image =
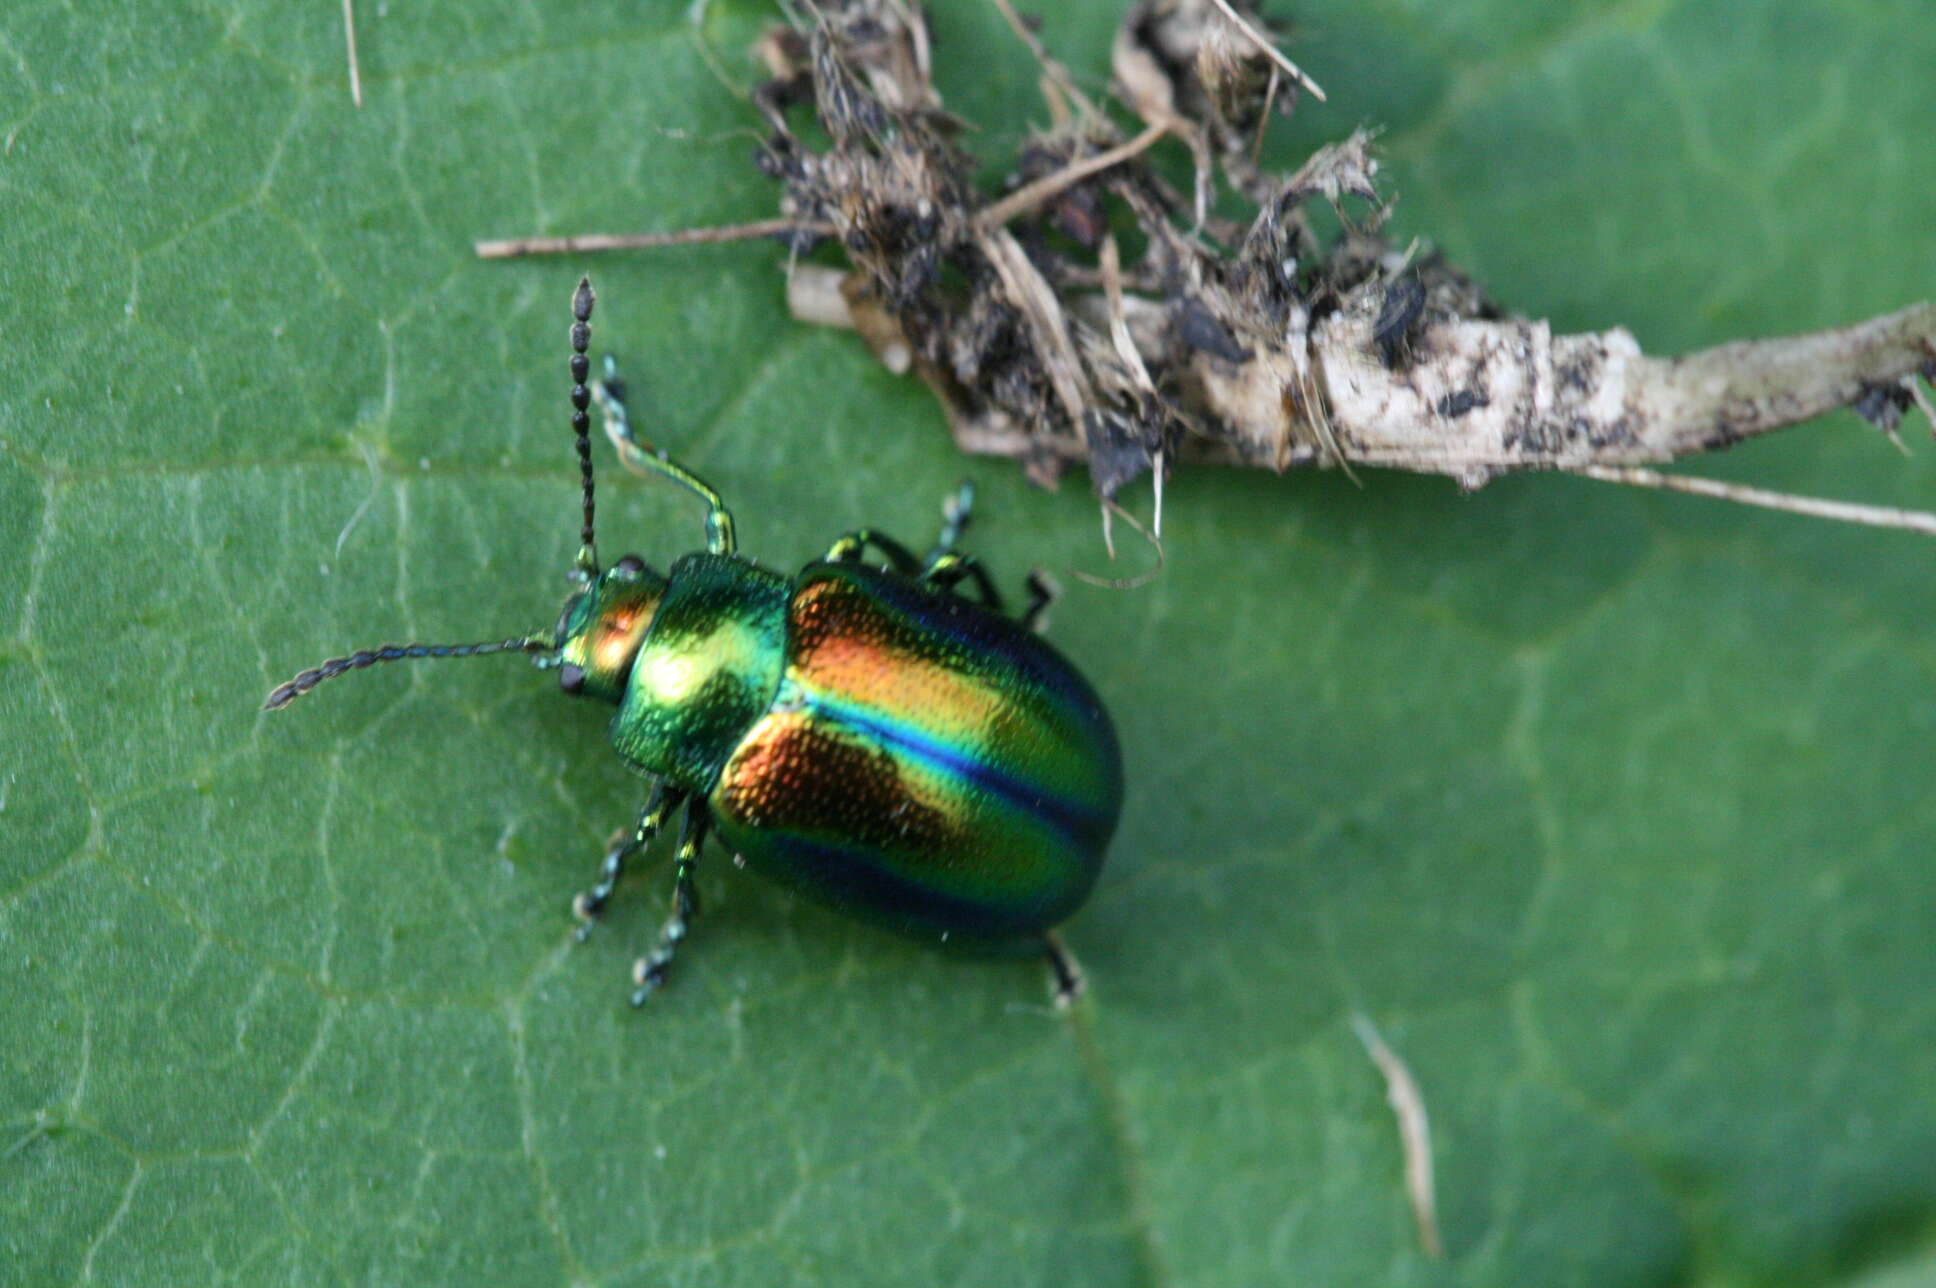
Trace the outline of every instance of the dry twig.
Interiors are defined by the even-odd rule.
[[[1936,514],[1803,496],[1695,476],[1668,474],[1647,468],[1592,465],[1571,471],[1587,478],[1732,501],[1736,503],[1867,526],[1936,535]]]
[[[1169,125],[1160,122],[1150,126],[1129,142],[1082,159],[1010,193],[977,213],[976,222],[983,228],[999,227],[1017,216],[1034,210],[1056,196],[1091,176],[1140,154],[1169,132]]]
[[[1133,0],[1112,44],[1113,90],[1147,127],[1128,142],[1049,54],[1008,0],[991,0],[1039,63],[1053,126],[1020,148],[1006,195],[986,197],[930,77],[933,49],[916,0],[814,0],[799,27],[778,27],[758,48],[771,77],[751,97],[770,129],[758,165],[781,184],[780,218],[724,230],[480,243],[484,256],[782,236],[796,253],[821,237],[846,253],[848,270],[800,264],[788,284],[797,317],[855,328],[893,370],[914,372],[936,393],[962,450],[1013,457],[1045,485],[1080,461],[1104,501],[1136,478],[1194,460],[1265,466],[1373,466],[1443,474],[1472,489],[1507,471],[1556,470],[1923,532],[1936,529],[1936,516],[1764,492],[1646,470],[1848,406],[1892,436],[1905,409],[1932,409],[1916,380],[1936,378],[1936,305],[1922,304],[1835,331],[1720,346],[1671,360],[1645,356],[1625,329],[1556,337],[1546,323],[1509,315],[1440,254],[1397,249],[1378,234],[1386,213],[1371,136],[1363,131],[1319,150],[1288,177],[1260,172],[1253,158],[1267,121],[1319,88],[1273,45],[1251,0]],[[1166,136],[1186,143],[1196,167],[1195,192],[1180,197],[1150,165],[1151,150]],[[1341,238],[1322,243],[1303,209],[1312,200],[1354,209]],[[1110,229],[1133,219],[1147,245],[1138,263],[1115,263]],[[1219,182],[1255,205],[1247,225],[1211,214]],[[795,132],[792,113],[811,102],[824,144]]]
[[[1219,10],[1286,74],[1309,91],[1318,101],[1326,101],[1326,96],[1322,89],[1278,49],[1274,43],[1259,31],[1227,0],[1214,0]]]
[[[530,237],[474,242],[475,255],[484,259],[712,244],[767,238],[824,237],[834,233],[833,225],[780,218],[736,225],[629,234],[585,234],[557,237]]]

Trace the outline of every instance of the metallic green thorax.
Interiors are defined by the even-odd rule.
[[[616,749],[629,762],[691,792],[706,792],[749,726],[772,705],[784,664],[785,611],[791,588],[786,578],[734,557],[694,553],[674,563],[668,585],[640,645],[609,733]]]

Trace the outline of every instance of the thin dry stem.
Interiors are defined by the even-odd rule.
[[[486,240],[473,243],[477,257],[487,259],[725,243],[791,235],[834,236],[838,230],[830,223],[781,218],[741,224],[633,234],[585,234],[555,237],[525,237],[501,240]]]
[[[1584,466],[1570,472],[1598,480],[1726,500],[1742,504],[1872,527],[1909,531],[1936,536],[1936,513],[1870,505],[1792,494],[1697,476],[1670,474],[1648,468],[1611,466]]]
[[[1903,377],[1899,383],[1906,389],[1911,399],[1923,414],[1932,431],[1932,435],[1936,437],[1936,407],[1918,381],[1917,375],[1913,374]],[[1908,448],[1901,445],[1898,439],[1898,445],[1906,455]]]
[[[1104,238],[1099,255],[1099,265],[1109,311],[1109,322],[1112,342],[1121,361],[1141,390],[1152,395],[1156,394],[1156,388],[1136,347],[1127,323],[1119,247],[1112,233]]]
[[[343,13],[348,65],[349,84],[354,106],[359,109],[363,106],[363,100],[358,57],[353,4],[353,0],[343,0]]]
[[[1254,168],[1259,166],[1271,116],[1280,84],[1281,69],[1274,65],[1271,74],[1248,158],[1250,166]]]
[[[1085,420],[1084,412],[1093,400],[1083,366],[1068,330],[1067,321],[1055,293],[1009,231],[998,226],[982,234],[978,242],[996,272],[1011,304],[1021,313],[1043,358],[1049,378],[1065,413],[1080,432]]]
[[[1327,101],[1327,96],[1317,84],[1286,56],[1262,33],[1251,24],[1226,0],[1213,0],[1219,10],[1282,69],[1290,77],[1305,88],[1319,101]]]
[[[1112,525],[1113,518],[1120,517],[1156,551],[1156,563],[1144,572],[1128,578],[1105,578],[1077,569],[1069,569],[1069,574],[1077,580],[1102,589],[1133,590],[1149,583],[1161,574],[1166,562],[1166,554],[1160,537],[1112,498],[1103,498],[1101,506],[1101,521],[1106,552],[1112,561],[1116,558]]]
[[[1038,63],[1066,97],[1077,105],[1085,117],[1093,121],[1103,121],[1107,119],[1094,102],[1078,88],[1062,64],[1053,58],[1014,8],[1009,0],[991,0],[1018,37],[1027,47]]]
[[[1370,1019],[1361,1013],[1351,1015],[1352,1027],[1386,1081],[1388,1100],[1397,1119],[1404,1158],[1406,1187],[1423,1251],[1433,1259],[1443,1258],[1444,1251],[1437,1223],[1429,1121],[1422,1093],[1407,1064],[1385,1043]]]
[[[982,229],[998,227],[1019,215],[1033,210],[1055,196],[1085,179],[1139,155],[1171,131],[1171,122],[1158,122],[1149,126],[1132,140],[1076,161],[1049,175],[1025,185],[978,212],[975,222]]]

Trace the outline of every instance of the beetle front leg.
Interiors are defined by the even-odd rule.
[[[573,898],[573,913],[581,922],[576,932],[578,942],[585,942],[614,893],[626,859],[647,845],[663,827],[670,814],[685,798],[683,793],[668,788],[662,783],[654,788],[639,815],[630,837],[615,841],[607,850],[595,886]]]
[[[625,388],[617,376],[614,360],[607,354],[604,378],[594,383],[588,392],[604,413],[606,434],[626,469],[643,476],[659,476],[693,493],[708,506],[703,528],[708,552],[730,555],[737,549],[734,521],[716,489],[685,466],[641,438],[632,427],[624,399]]]
[[[662,928],[658,945],[651,953],[638,959],[634,964],[633,977],[636,988],[630,999],[633,1006],[643,1006],[651,994],[664,985],[675,952],[699,914],[699,901],[693,878],[705,836],[712,820],[703,802],[695,799],[688,807],[682,824],[680,841],[675,860],[676,866],[672,913]]]

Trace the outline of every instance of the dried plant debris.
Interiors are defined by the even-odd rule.
[[[917,0],[797,0],[755,51],[769,76],[751,96],[768,132],[756,162],[780,186],[779,218],[727,229],[479,244],[488,255],[777,236],[790,249],[789,306],[801,320],[854,328],[893,371],[913,371],[936,393],[962,450],[1015,458],[1044,485],[1080,462],[1105,503],[1139,477],[1183,460],[1271,467],[1365,465],[1443,474],[1472,489],[1509,470],[1551,469],[1896,527],[1936,531],[1936,517],[1793,497],[1640,468],[1719,448],[1848,405],[1891,437],[1908,407],[1931,408],[1916,379],[1936,380],[1936,305],[1924,303],[1838,331],[1725,345],[1670,360],[1645,356],[1625,329],[1569,336],[1503,310],[1441,254],[1388,242],[1373,136],[1362,130],[1319,150],[1288,177],[1260,171],[1255,158],[1269,121],[1321,89],[1280,51],[1254,0],[1137,0],[1112,41],[1112,93],[1142,127],[1132,132],[1081,91],[1007,0],[991,0],[1038,61],[1051,127],[1020,146],[1004,193],[980,191],[961,122],[946,111],[931,79],[936,50]],[[1152,165],[1154,147],[1186,148],[1193,180],[1184,192]],[[839,248],[845,268],[800,260],[824,242]],[[1330,207],[1343,232],[1321,239],[1311,212]],[[1246,222],[1219,216],[1234,197],[1255,212]],[[1140,248],[1126,261],[1118,237]]]

